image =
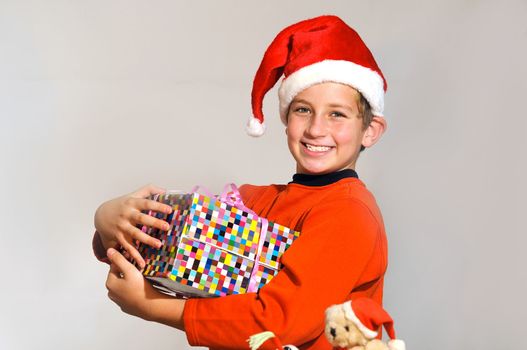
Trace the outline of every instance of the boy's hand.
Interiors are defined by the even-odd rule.
[[[99,233],[102,241],[105,248],[113,247],[118,243],[123,247],[140,266],[142,268],[146,264],[136,248],[135,240],[156,248],[160,247],[161,242],[138,229],[136,225],[144,225],[166,231],[169,227],[168,223],[162,220],[141,212],[145,210],[150,210],[168,214],[172,212],[172,208],[168,205],[152,200],[146,198],[151,195],[164,193],[165,190],[152,185],[148,185],[134,192],[124,196],[113,199],[104,203],[97,209],[94,220],[96,229]]]
[[[110,248],[107,253],[109,259],[111,263],[105,286],[108,290],[108,297],[118,305],[123,312],[148,320],[152,319],[149,313],[149,309],[148,301],[160,295],[143,277],[139,270],[135,267],[121,254],[117,250]]]
[[[163,294],[157,291],[129,261],[115,249],[111,248],[106,252],[111,263],[106,283],[108,291],[108,297],[120,307],[123,312],[151,321],[162,323],[179,329],[184,330],[183,313],[185,304],[185,300],[177,299]]]

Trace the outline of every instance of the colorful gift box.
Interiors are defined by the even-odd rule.
[[[180,296],[191,297],[205,297],[254,292],[270,281],[280,270],[280,257],[299,235],[298,232],[260,217],[243,205],[238,191],[234,185],[230,185],[233,190],[218,197],[204,195],[194,191],[190,193],[168,193],[152,197],[152,199],[171,205],[174,211],[169,215],[149,212],[149,214],[166,221],[170,224],[170,229],[166,231],[143,227],[144,231],[163,242],[163,246],[158,249],[142,244],[138,248],[146,263],[142,274],[163,291]]]

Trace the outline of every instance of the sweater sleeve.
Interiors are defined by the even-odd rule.
[[[192,345],[226,349],[247,348],[246,340],[249,336],[263,331],[273,331],[284,344],[302,345],[320,336],[324,327],[324,310],[332,304],[343,302],[355,287],[367,282],[364,276],[376,276],[380,279],[384,271],[375,260],[384,259],[385,250],[380,242],[384,242],[379,224],[366,206],[359,202],[347,199],[319,205],[310,211],[304,221],[300,236],[282,257],[283,268],[270,283],[263,287],[258,294],[252,293],[209,299],[191,299],[187,301],[184,312],[184,322],[188,341]]]

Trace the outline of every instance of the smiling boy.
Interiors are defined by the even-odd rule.
[[[361,96],[356,90],[348,85],[337,83],[328,82],[317,84],[302,91],[293,99],[289,110],[286,129],[289,149],[297,164],[297,173],[306,174],[326,174],[345,169],[355,169],[361,146],[370,147],[380,138],[386,125],[384,119],[376,117],[364,126],[364,113],[361,109],[360,105]]]
[[[289,26],[279,33],[266,52],[254,80],[252,96],[253,116],[248,123],[248,132],[254,136],[262,135],[265,131],[262,104],[264,96],[284,74],[279,92],[280,116],[285,125],[289,150],[296,161],[296,173],[289,184],[263,186],[243,185],[240,190],[245,205],[261,216],[301,232],[300,236],[282,257],[282,270],[258,292],[217,298],[180,300],[161,295],[142,277],[140,272],[112,247],[119,243],[141,263],[141,259],[131,242],[137,240],[152,245],[160,244],[135,227],[143,225],[166,229],[162,221],[141,213],[145,209],[168,212],[170,208],[159,203],[145,199],[149,194],[161,192],[159,188],[149,187],[102,204],[95,215],[94,250],[101,259],[106,248],[111,265],[106,284],[109,297],[127,313],[185,330],[189,344],[219,349],[246,349],[248,336],[265,331],[273,331],[283,343],[296,345],[301,349],[332,349],[324,334],[324,310],[331,305],[364,296],[382,304],[384,274],[387,266],[387,243],[382,216],[373,196],[355,172],[355,165],[362,148],[374,146],[387,126],[382,113],[386,82],[371,53],[356,32],[336,16],[322,16]],[[272,348],[272,344],[265,343],[262,349]]]

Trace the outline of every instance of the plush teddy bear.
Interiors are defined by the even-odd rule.
[[[330,343],[336,348],[352,350],[405,350],[405,345],[403,341],[399,339],[395,339],[395,332],[393,328],[393,321],[386,311],[379,305],[369,298],[361,298],[329,307],[326,311],[326,317],[325,334]],[[376,338],[380,329],[384,325],[387,333],[391,339],[387,344]]]

